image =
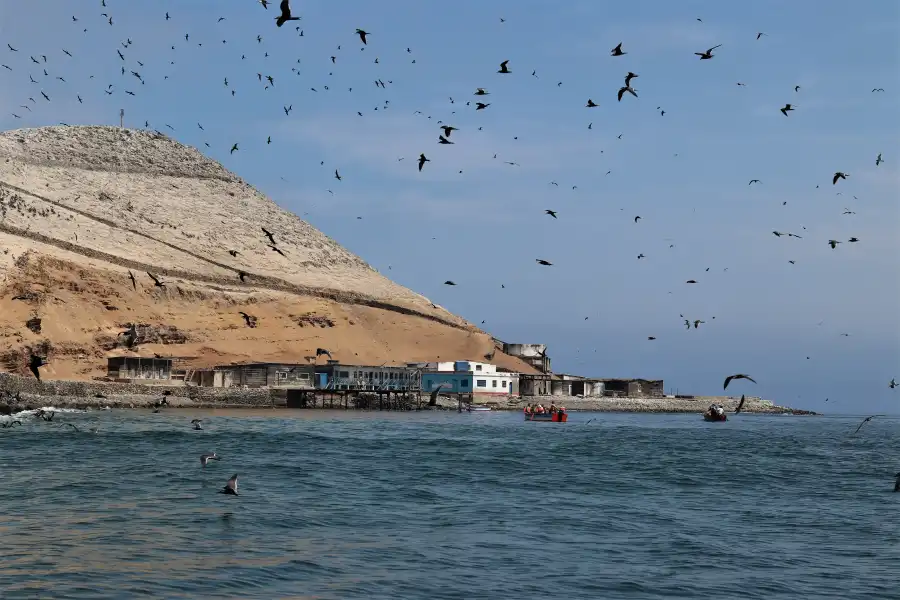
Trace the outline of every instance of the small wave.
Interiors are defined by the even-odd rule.
[[[64,413],[85,413],[86,410],[66,408],[58,408],[50,406],[46,406],[39,409],[24,410],[10,415],[4,415],[0,416],[0,420],[11,420],[16,418],[33,416],[41,411],[45,412]]]

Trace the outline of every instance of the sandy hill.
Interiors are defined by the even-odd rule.
[[[109,127],[49,127],[0,133],[0,369],[25,373],[29,349],[49,350],[51,364],[41,370],[47,379],[87,379],[104,375],[106,356],[128,355],[185,357],[187,366],[205,366],[248,360],[302,362],[318,347],[326,347],[343,363],[392,364],[424,360],[481,359],[495,347],[490,336],[422,296],[394,283],[298,217],[281,208],[216,162],[162,134]],[[118,334],[130,323],[140,324],[137,349],[125,349]],[[492,363],[524,372],[533,372],[526,364],[497,351]],[[272,232],[283,257],[270,248],[262,227]],[[257,316],[256,327],[247,327],[239,311]],[[160,278],[166,287],[155,286],[147,271]]]

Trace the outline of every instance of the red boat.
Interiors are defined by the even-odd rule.
[[[558,411],[551,413],[546,412],[542,413],[530,413],[524,415],[526,421],[560,422],[566,422],[568,415],[566,412],[560,412]]]

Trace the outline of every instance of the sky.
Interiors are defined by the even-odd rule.
[[[293,1],[299,20],[276,28],[277,1],[266,9],[252,0],[185,1],[37,0],[0,3],[0,63],[13,69],[0,68],[0,129],[118,123],[123,108],[127,127],[156,129],[201,150],[392,278],[510,343],[547,343],[554,371],[601,377],[663,378],[668,392],[717,394],[726,374],[749,373],[757,382],[736,381],[727,392],[763,396],[784,405],[832,413],[900,413],[900,389],[887,386],[900,367],[900,2],[875,0],[853,4],[828,0],[731,2],[648,0],[625,2],[508,0],[443,2]],[[450,145],[438,144],[439,122],[455,126]],[[629,70],[637,97],[616,98]],[[721,43],[710,61],[693,54]],[[431,160],[420,173],[415,160],[422,152]],[[358,27],[371,33],[365,46],[354,32]],[[625,55],[613,58],[609,51],[621,41]],[[779,110],[788,102],[796,108],[786,117]],[[684,319],[705,321],[686,331]],[[832,185],[837,170],[850,176]],[[506,59],[511,74],[496,73]],[[491,105],[476,112],[476,99]]]

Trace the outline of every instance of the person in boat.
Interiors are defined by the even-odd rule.
[[[537,407],[537,412],[538,414],[542,414],[546,411],[545,410],[542,404],[538,404]]]
[[[533,410],[531,405],[526,405],[524,408],[524,413],[525,415],[529,415],[532,414]]]

